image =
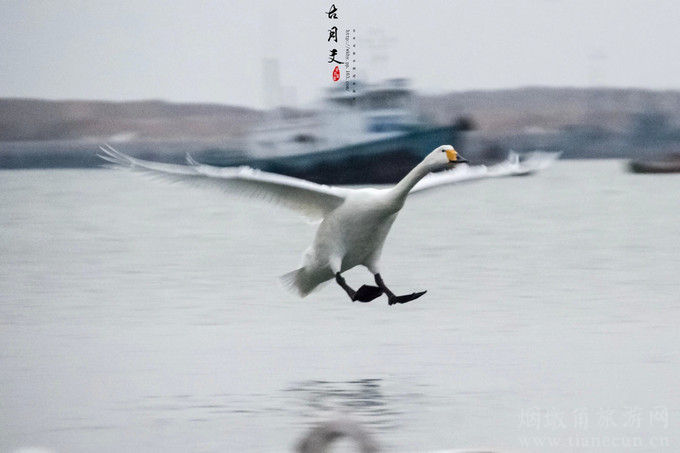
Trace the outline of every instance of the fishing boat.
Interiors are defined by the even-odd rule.
[[[244,144],[244,155],[237,158],[225,156],[219,153],[202,153],[196,156],[203,163],[220,166],[248,165],[263,170],[328,184],[384,184],[397,182],[430,151],[443,144],[457,145],[459,135],[457,126],[435,125],[423,119],[417,112],[414,93],[405,79],[393,79],[374,84],[355,83],[350,91],[342,84],[329,90],[322,106],[315,114],[300,118],[273,117],[249,133]]]

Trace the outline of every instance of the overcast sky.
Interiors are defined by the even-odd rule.
[[[113,100],[158,99],[180,102],[208,102],[264,107],[274,88],[263,75],[263,58],[278,58],[283,99],[305,106],[334,84],[330,76],[334,65],[328,63],[331,48],[338,48],[338,60],[345,60],[345,29],[355,30],[356,72],[358,78],[374,81],[386,77],[408,77],[417,89],[431,93],[466,90],[530,86],[609,86],[680,90],[680,2],[673,0],[423,0],[416,1],[378,0],[210,1],[206,0],[0,0],[0,97],[27,97],[57,99],[98,99]],[[339,30],[338,44],[328,41],[329,30],[335,24]],[[335,3],[339,20],[329,19],[326,13]]]

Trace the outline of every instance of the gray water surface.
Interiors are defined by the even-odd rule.
[[[388,307],[385,299],[354,305],[334,283],[302,300],[288,293],[279,285],[278,276],[296,267],[315,230],[288,211],[203,190],[148,181],[120,171],[0,171],[0,452],[38,446],[58,453],[288,451],[309,425],[340,414],[360,420],[392,451],[485,447],[503,451],[589,451],[573,446],[573,439],[638,437],[646,443],[634,451],[661,451],[650,444],[665,437],[672,448],[680,443],[680,391],[677,384],[680,367],[677,327],[680,317],[680,175],[631,175],[620,161],[564,161],[536,176],[483,181],[438,189],[410,199],[388,238],[383,259],[383,277],[399,293],[428,289],[427,295],[407,305]],[[522,445],[521,438],[559,437],[561,445],[548,448]],[[347,272],[347,281],[357,287],[372,280],[364,269]],[[574,417],[585,410],[588,422],[585,428]]]

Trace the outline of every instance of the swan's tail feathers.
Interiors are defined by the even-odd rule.
[[[320,278],[318,272],[312,272],[305,268],[302,267],[291,272],[285,274],[280,277],[281,281],[288,289],[301,297],[305,297],[316,289],[322,283],[329,278]]]

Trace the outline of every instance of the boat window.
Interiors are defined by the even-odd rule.
[[[260,146],[270,148],[276,148],[276,143],[272,141],[266,140],[267,141],[261,140],[257,142]]]
[[[293,139],[294,142],[299,143],[313,143],[317,141],[316,137],[310,134],[297,134]]]
[[[353,105],[353,99],[348,97],[344,97],[340,98],[335,98],[331,99],[331,103],[333,106],[347,108],[351,108]]]
[[[378,116],[371,118],[366,129],[372,133],[398,132],[410,130],[410,126],[404,123],[403,119],[399,116],[392,115],[388,116]]]
[[[408,97],[406,93],[395,91],[385,91],[381,92],[372,93],[366,97],[368,97],[368,105],[369,109],[393,109],[406,107],[407,99]]]

